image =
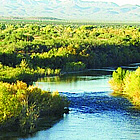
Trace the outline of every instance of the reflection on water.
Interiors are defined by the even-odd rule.
[[[36,82],[37,85],[41,88],[45,90],[49,90],[53,91],[58,90],[60,92],[78,93],[81,94],[85,92],[97,92],[110,91],[109,85],[108,84],[108,80],[110,76],[111,75],[104,75],[108,73],[109,72],[99,71],[91,71],[87,73],[81,73],[74,75],[75,74],[59,77],[47,77],[43,79],[40,79],[39,82]],[[109,73],[111,73],[110,71]]]

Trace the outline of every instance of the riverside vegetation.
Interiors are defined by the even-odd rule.
[[[113,77],[109,82],[111,86],[111,87],[114,91],[115,96],[116,95],[120,95],[128,99],[132,102],[133,105],[135,105],[135,108],[140,109],[140,67],[135,71],[131,71],[125,70],[120,67],[115,71],[113,73]]]
[[[108,26],[100,25],[52,25],[48,25],[44,23],[16,23],[1,23],[0,26],[0,82],[1,80],[0,89],[0,128],[6,128],[12,125],[19,126],[21,132],[32,133],[35,129],[37,125],[37,121],[39,117],[45,114],[50,115],[56,115],[61,116],[64,112],[64,108],[68,106],[68,102],[64,96],[60,96],[58,92],[52,93],[48,91],[43,91],[37,87],[29,86],[40,77],[55,75],[59,75],[65,72],[76,71],[111,66],[118,66],[140,61],[140,39],[139,41],[140,33],[140,29],[138,25],[128,26],[130,25],[112,25]],[[124,89],[128,89],[128,87]]]
[[[6,129],[11,130],[11,125],[13,130],[14,129],[20,131],[18,132],[23,134],[32,133],[36,131],[38,122],[38,118],[44,116],[49,117],[54,116],[61,117],[64,112],[64,107],[68,107],[68,103],[66,98],[62,96],[61,97],[57,91],[52,93],[48,91],[43,91],[40,89],[34,86],[27,86],[27,84],[21,81],[17,81],[17,82],[12,84],[1,82],[0,85],[0,128],[1,130]]]

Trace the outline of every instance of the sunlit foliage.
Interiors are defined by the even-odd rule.
[[[16,81],[18,82],[12,84],[0,82],[0,129],[7,127],[9,127],[8,129],[13,126],[16,125],[17,130],[24,134],[27,133],[31,133],[35,131],[36,131],[36,126],[38,122],[38,118],[42,116],[47,116],[45,117],[54,116],[61,116],[64,112],[64,108],[68,106],[68,102],[65,97],[61,96],[60,96],[58,92],[54,92],[52,93],[48,91],[43,91],[37,87],[33,86],[28,87],[26,83],[20,81]]]
[[[111,87],[114,91],[115,94],[122,95],[130,100],[136,107],[140,108],[140,67],[135,71],[126,71],[121,68],[119,68],[115,71],[113,73],[113,78],[108,82],[110,83]]]
[[[5,65],[15,67],[20,64],[23,59],[24,59],[29,63],[32,68],[38,67],[43,68],[47,67],[53,69],[61,69],[65,71],[66,65],[73,62],[75,63],[82,62],[88,69],[106,66],[116,66],[140,61],[140,42],[139,37],[140,39],[140,34],[139,27],[135,25],[131,26],[125,25],[120,26],[119,24],[105,26],[103,25],[80,25],[82,26],[76,25],[58,25],[32,24],[24,24],[1,24],[0,33],[0,60],[4,66]]]

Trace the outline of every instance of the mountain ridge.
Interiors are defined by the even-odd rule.
[[[53,17],[61,19],[74,20],[91,20],[96,21],[94,20],[111,21],[140,21],[140,6],[138,5],[124,5],[120,6],[113,2],[100,2],[92,1],[72,0],[63,1],[59,0],[44,0],[46,1],[40,0],[10,0],[4,1],[6,0],[1,0],[0,3],[0,16],[5,16],[30,17]]]

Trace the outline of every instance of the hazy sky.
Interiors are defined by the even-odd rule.
[[[131,4],[135,5],[137,5],[135,4],[140,5],[140,0],[81,0],[84,1],[100,1],[113,2],[117,3],[118,5]]]

